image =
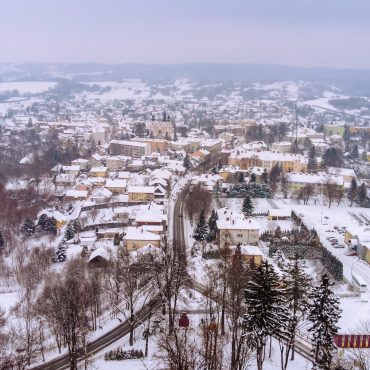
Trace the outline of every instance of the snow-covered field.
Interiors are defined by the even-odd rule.
[[[28,82],[0,82],[0,92],[16,90],[18,90],[20,94],[29,93],[34,93],[32,94],[40,93],[56,86],[56,82],[44,81],[30,81]]]

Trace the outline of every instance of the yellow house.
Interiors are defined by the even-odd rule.
[[[154,200],[154,195],[155,187],[151,186],[129,186],[127,191],[128,193],[128,201],[131,202],[150,202]]]
[[[240,250],[242,258],[245,263],[249,264],[254,260],[255,265],[258,266],[262,263],[263,259],[263,254],[258,246],[246,245],[240,245]]]
[[[157,247],[160,247],[160,242],[161,238],[160,235],[147,231],[142,227],[127,227],[126,234],[123,239],[124,240],[124,244],[128,252],[142,248],[146,245],[150,244]]]
[[[90,176],[95,177],[105,177],[107,176],[108,168],[106,167],[92,167],[90,171]]]

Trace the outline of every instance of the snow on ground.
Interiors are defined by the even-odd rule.
[[[0,92],[16,90],[18,90],[20,94],[29,93],[34,93],[32,94],[40,93],[56,86],[56,82],[40,81],[30,81],[28,82],[0,82]]]

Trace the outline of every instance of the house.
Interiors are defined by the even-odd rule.
[[[150,202],[154,200],[154,192],[155,188],[151,186],[128,186],[127,193],[128,191],[128,201],[133,203],[136,202]]]
[[[117,194],[121,194],[125,193],[127,186],[127,181],[122,179],[109,179],[106,181],[105,188],[111,191],[112,193]]]
[[[281,153],[287,153],[291,152],[292,147],[292,143],[288,141],[282,142],[276,142],[271,144],[271,149],[274,151]]]
[[[61,174],[57,174],[55,178],[55,184],[58,186],[71,186],[74,184],[76,176],[72,174],[68,174],[60,173]]]
[[[293,192],[297,191],[303,187],[307,185],[312,185],[316,191],[321,192],[326,183],[332,183],[337,185],[343,188],[345,184],[342,176],[331,175],[321,172],[316,174],[310,173],[301,173],[291,172],[286,174],[286,177],[289,190]]]
[[[134,138],[132,141],[149,144],[150,145],[151,153],[163,153],[167,151],[168,147],[168,140],[149,138]]]
[[[78,175],[80,171],[80,166],[76,165],[71,165],[73,166],[62,166],[61,171],[62,173],[74,175]]]
[[[233,246],[230,248],[235,250],[239,247],[241,255],[243,262],[244,262],[249,265],[249,264],[253,263],[257,266],[260,266],[263,260],[263,254],[259,247],[254,245],[250,245],[242,244],[237,246]]]
[[[88,196],[88,192],[89,191],[85,190],[69,189],[66,191],[65,198],[67,200],[86,200]]]
[[[72,166],[79,166],[81,170],[87,170],[87,169],[89,165],[89,160],[81,158],[74,160],[71,162]]]
[[[109,201],[113,195],[111,191],[105,188],[98,188],[94,189],[91,195],[91,199],[97,203],[104,203]]]
[[[140,142],[129,141],[119,140],[113,140],[110,142],[109,149],[110,153],[114,155],[120,155],[129,156],[135,158],[140,158],[143,156],[149,156],[151,153],[150,145],[146,143]]]
[[[151,244],[154,246],[159,247],[161,238],[160,235],[144,230],[143,227],[128,227],[126,230],[126,234],[123,238],[124,244],[128,252],[142,248],[146,245]]]
[[[233,166],[238,166],[242,169],[245,169],[256,166],[265,168],[269,172],[274,165],[280,165],[285,172],[306,172],[308,161],[307,157],[298,154],[282,153],[267,150],[263,151],[247,150],[240,148],[236,148],[231,153],[229,159],[229,164]]]
[[[92,167],[90,170],[90,176],[95,177],[105,177],[107,176],[108,168],[106,167]]]
[[[288,209],[269,209],[267,218],[268,218],[269,221],[282,220],[290,220],[291,218],[291,211]]]
[[[231,212],[227,207],[217,210],[218,218],[217,222],[218,232],[218,237],[219,247],[223,248],[227,245],[245,244],[250,245],[258,245],[259,230],[262,228],[258,222],[251,219],[246,219],[243,214]]]
[[[164,199],[166,197],[167,193],[167,192],[161,185],[157,185],[156,187],[155,185],[154,196],[157,199]]]
[[[88,260],[89,264],[93,265],[96,267],[106,267],[110,259],[110,255],[108,251],[103,247],[99,247],[91,253]]]

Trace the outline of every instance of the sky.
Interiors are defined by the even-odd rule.
[[[130,62],[164,64],[198,62],[227,63],[262,63],[292,65],[308,67],[370,68],[370,0],[0,0],[0,62],[27,62],[79,63],[84,62],[120,63]]]

